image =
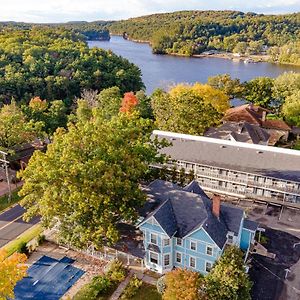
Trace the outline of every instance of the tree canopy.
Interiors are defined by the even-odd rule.
[[[202,85],[198,83],[192,86],[181,84],[174,87],[168,92],[160,90],[155,91],[152,96],[152,106],[158,129],[191,134],[202,135],[207,128],[219,123],[223,114],[229,107],[229,98],[221,91],[215,89],[208,85]]]
[[[137,91],[144,87],[141,78],[141,70],[127,60],[112,53],[98,48],[89,49],[81,34],[65,28],[42,27],[38,26],[26,30],[6,29],[0,32],[0,103],[9,103],[13,97],[17,102],[22,101],[27,102],[36,96],[49,101],[61,99],[70,104],[75,97],[79,97],[83,89],[91,89],[100,91],[107,87],[118,86],[122,92]]]
[[[9,105],[4,105],[0,110],[0,150],[6,151],[10,151],[15,147],[23,144],[32,141],[41,134],[43,123],[31,121],[27,121],[25,115],[17,105],[14,102]]]
[[[12,254],[8,259],[5,250],[0,249],[0,300],[13,299],[14,297],[14,288],[18,281],[27,275],[26,274],[27,266],[24,264],[27,258],[26,255],[17,253]]]
[[[212,270],[208,274],[205,278],[205,289],[209,300],[241,300],[239,299],[247,300],[251,300],[250,292],[252,285],[248,275],[246,274],[244,264],[243,255],[242,251],[238,248],[234,246],[228,246],[225,250],[223,254],[215,264]]]
[[[140,190],[139,183],[149,171],[149,164],[155,161],[160,161],[161,157],[156,153],[160,145],[156,140],[149,139],[154,125],[151,120],[139,118],[136,113],[130,115],[121,113],[109,120],[105,119],[99,108],[86,108],[85,113],[78,117],[76,122],[69,123],[67,130],[61,129],[54,134],[53,143],[49,145],[46,154],[36,150],[26,169],[21,174],[24,184],[20,192],[23,197],[22,204],[27,210],[25,215],[26,219],[36,215],[41,215],[43,224],[48,227],[59,224],[60,232],[65,241],[80,246],[85,246],[91,241],[97,248],[105,243],[114,243],[118,238],[117,222],[122,221],[133,221],[137,216],[137,209],[142,205],[145,198],[144,193]],[[81,100],[81,104],[86,102]]]

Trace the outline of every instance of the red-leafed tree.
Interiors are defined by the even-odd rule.
[[[128,92],[124,94],[124,98],[123,98],[121,106],[120,111],[121,112],[129,114],[131,114],[135,108],[138,104],[139,103],[138,99],[134,93],[132,92]]]

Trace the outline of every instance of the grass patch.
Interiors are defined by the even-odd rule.
[[[162,297],[158,292],[156,286],[151,285],[146,283],[143,283],[141,287],[139,288],[137,292],[131,299],[132,300],[161,300],[162,298]]]
[[[3,249],[7,251],[7,256],[9,256],[20,249],[20,246],[25,243],[27,243],[39,235],[42,231],[42,226],[39,224],[37,224],[27,230],[15,239],[4,246]]]
[[[18,195],[18,193],[19,189],[16,190],[12,192],[12,198],[10,202],[7,195],[1,196],[0,199],[0,212],[4,210],[14,204],[19,202],[21,199]]]

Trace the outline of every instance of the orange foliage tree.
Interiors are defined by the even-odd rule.
[[[138,99],[134,93],[132,92],[128,92],[124,94],[124,98],[123,98],[121,106],[120,111],[121,112],[125,113],[130,114],[134,111],[135,108],[138,104]]]
[[[205,295],[201,291],[201,287],[203,283],[202,278],[203,278],[200,273],[178,268],[168,273],[165,276],[165,281],[166,287],[163,296],[163,300],[202,300],[207,299]]]
[[[45,100],[43,100],[39,97],[35,97],[31,99],[29,103],[29,107],[35,111],[45,111],[47,108],[47,101]]]
[[[9,298],[14,298],[14,288],[17,282],[23,278],[26,274],[27,266],[24,264],[27,258],[24,254],[15,253],[7,258],[7,254],[6,251],[0,249],[0,300],[5,300]]]

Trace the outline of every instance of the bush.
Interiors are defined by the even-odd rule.
[[[107,273],[107,275],[112,281],[117,282],[122,282],[126,277],[126,270],[121,261],[117,260],[113,260],[110,265],[109,270]]]
[[[109,290],[112,284],[110,280],[110,279],[105,276],[95,276],[89,284],[87,284],[74,296],[74,300],[96,300],[101,299],[100,296],[102,296],[106,294]]]
[[[43,234],[39,234],[37,238],[37,244],[40,245],[44,242],[45,242],[45,235]]]
[[[120,298],[122,300],[129,300],[137,293],[138,289],[142,286],[143,282],[134,275],[125,289],[123,293]]]
[[[25,254],[27,255],[29,251],[27,245],[27,243],[23,241],[21,242],[19,243],[21,244],[19,244],[16,252],[20,253]]]
[[[165,277],[163,276],[161,277],[157,280],[157,284],[156,285],[158,293],[162,295],[164,292],[166,288]]]

